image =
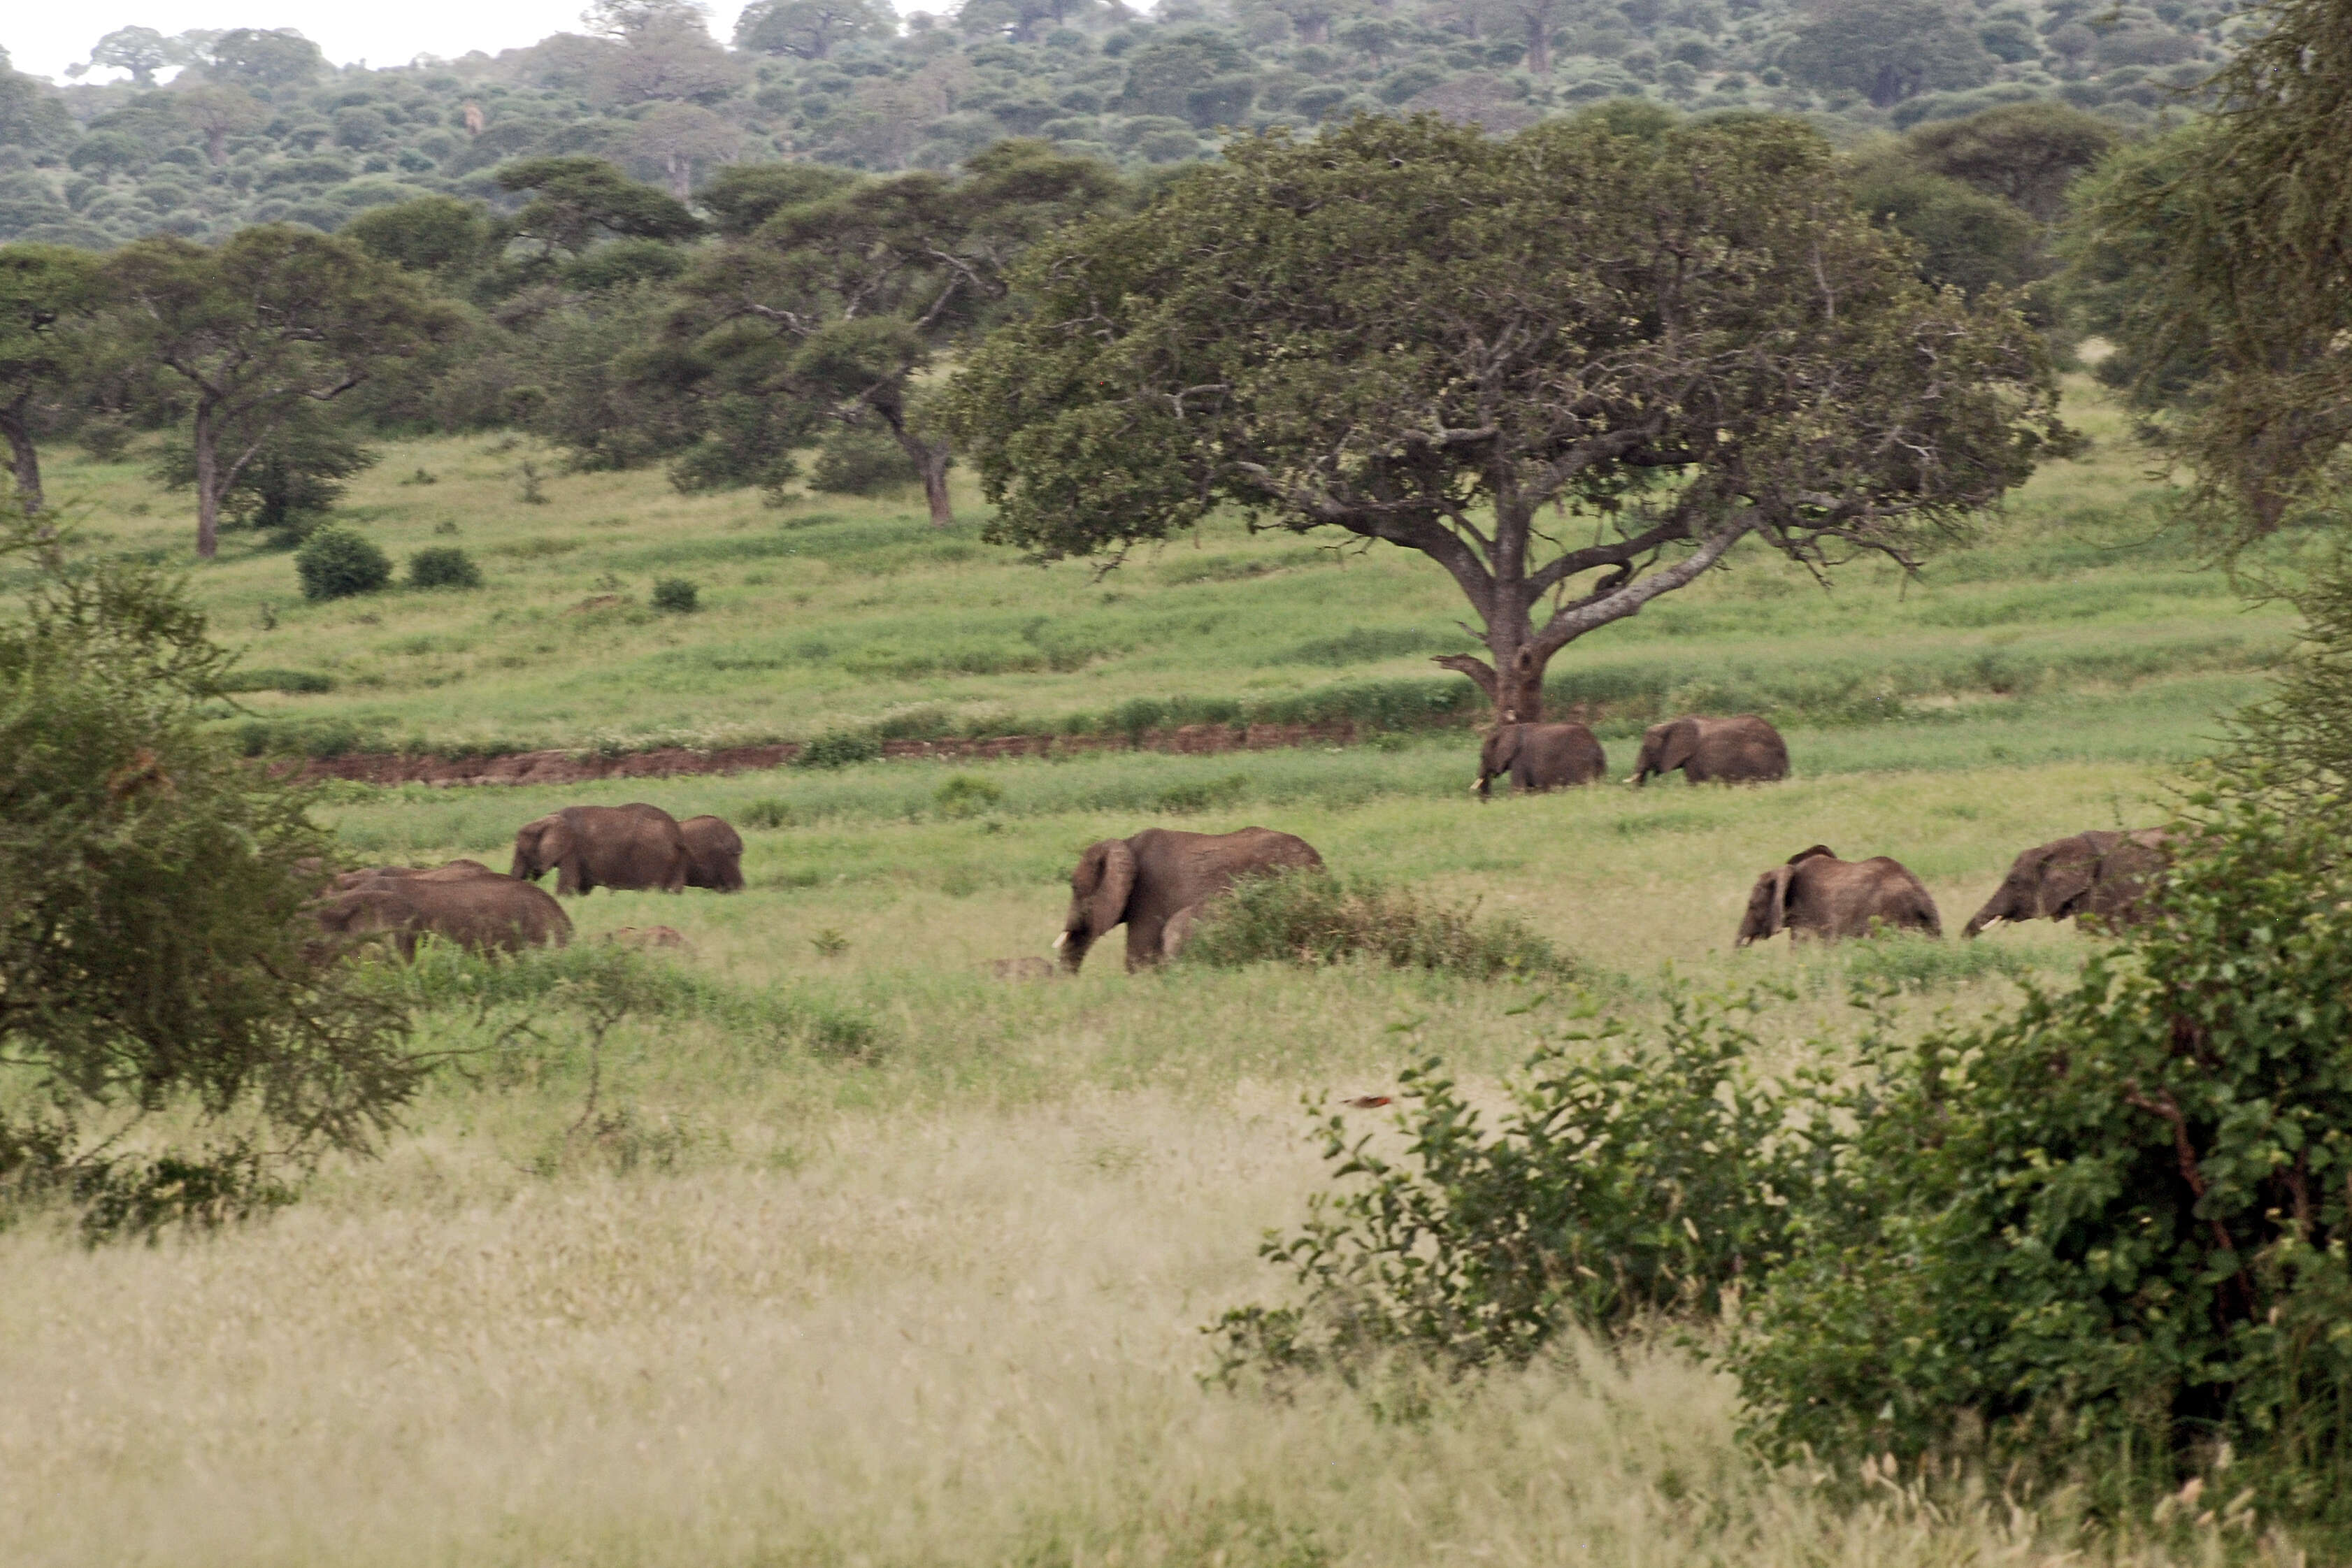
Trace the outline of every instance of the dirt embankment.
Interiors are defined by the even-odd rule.
[[[775,768],[791,763],[803,748],[794,742],[702,750],[664,748],[610,756],[558,749],[480,757],[360,753],[307,760],[288,769],[304,779],[337,779],[380,784],[558,784],[612,778],[645,778],[735,773]],[[1197,725],[1133,735],[1020,736],[981,739],[887,740],[879,744],[885,759],[974,760],[1133,750],[1193,755],[1350,744],[1360,737],[1355,724],[1344,721],[1316,725]]]

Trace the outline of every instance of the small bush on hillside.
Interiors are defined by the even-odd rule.
[[[881,740],[872,734],[861,731],[837,731],[816,738],[805,744],[793,760],[795,766],[810,768],[838,768],[878,759],[882,755]]]
[[[762,830],[779,829],[793,825],[795,814],[788,802],[779,799],[764,798],[750,802],[735,813],[735,820],[741,825]]]
[[[861,496],[881,496],[899,491],[918,484],[919,476],[898,442],[887,434],[859,426],[843,426],[827,434],[808,478],[809,487],[819,492]]]
[[[940,785],[934,797],[936,807],[944,817],[960,818],[976,815],[998,804],[1003,798],[1003,789],[992,781],[978,775],[959,773],[951,776]]]
[[[1545,940],[1511,917],[1477,918],[1474,908],[1444,904],[1412,893],[1365,882],[1345,886],[1325,871],[1302,871],[1244,878],[1215,904],[1183,951],[1187,960],[1227,967],[1268,960],[1312,965],[1331,964],[1362,954],[1399,967],[1442,970],[1485,979],[1507,972],[1564,974],[1571,966]]]
[[[225,695],[270,691],[291,695],[317,695],[332,691],[334,685],[332,678],[323,673],[268,668],[235,671],[219,678],[214,689]]]
[[[390,582],[394,570],[388,557],[372,542],[349,528],[329,528],[316,531],[294,556],[303,595],[311,601],[326,601],[379,591]]]
[[[456,547],[436,547],[415,552],[410,558],[408,579],[410,586],[420,589],[451,588],[470,589],[480,587],[483,580],[480,570],[463,549]]]
[[[1156,801],[1160,809],[1171,814],[1190,814],[1227,808],[1239,803],[1247,793],[1249,780],[1245,774],[1234,773],[1219,778],[1174,786],[1160,792]]]
[[[676,578],[667,578],[656,580],[651,592],[651,603],[657,612],[683,614],[695,612],[698,605],[698,587],[692,580]]]

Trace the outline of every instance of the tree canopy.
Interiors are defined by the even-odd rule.
[[[79,356],[74,347],[77,327],[88,325],[100,302],[99,258],[88,253],[51,245],[0,246],[0,434],[9,443],[17,498],[28,511],[38,512],[45,503],[36,444],[36,423],[42,401],[55,398],[73,379]]]
[[[1907,561],[2028,475],[2037,455],[2066,439],[2040,340],[1998,298],[1971,302],[1918,283],[1903,252],[1853,210],[1824,141],[1785,121],[1682,125],[1653,137],[1614,135],[1603,121],[1547,123],[1503,141],[1428,119],[1360,121],[1311,143],[1270,134],[1230,147],[1226,162],[1178,180],[1139,214],[1099,218],[1033,255],[1017,278],[1021,314],[972,353],[951,392],[951,420],[998,510],[989,536],[1046,559],[1116,552],[1175,534],[1223,506],[1264,527],[1328,528],[1424,553],[1447,570],[1478,615],[1490,660],[1445,660],[1481,684],[1500,716],[1539,717],[1543,668],[1559,647],[1694,580],[1750,536],[1818,569],[1864,551]]]

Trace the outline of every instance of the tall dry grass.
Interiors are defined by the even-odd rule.
[[[826,1117],[822,1149],[796,1167],[742,1165],[673,1178],[516,1184],[454,1128],[402,1150],[368,1201],[325,1202],[202,1244],[84,1252],[28,1234],[0,1239],[0,1536],[17,1568],[166,1563],[177,1568],[456,1564],[1317,1564],[2034,1563],[2070,1560],[2065,1515],[1888,1484],[1849,1500],[1809,1473],[1758,1471],[1734,1447],[1732,1391],[1669,1346],[1576,1354],[1520,1375],[1454,1388],[1307,1389],[1285,1399],[1202,1387],[1200,1322],[1240,1293],[1264,1291],[1246,1240],[1290,1214],[1316,1172],[1278,1092],[1249,1086],[1213,1110],[1144,1093],[1081,1096],[1016,1113]]]

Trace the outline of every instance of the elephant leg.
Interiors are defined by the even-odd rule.
[[[1157,964],[1162,956],[1161,947],[1167,922],[1160,919],[1147,919],[1141,922],[1129,921],[1127,929],[1126,966],[1129,972],[1135,972]]]

